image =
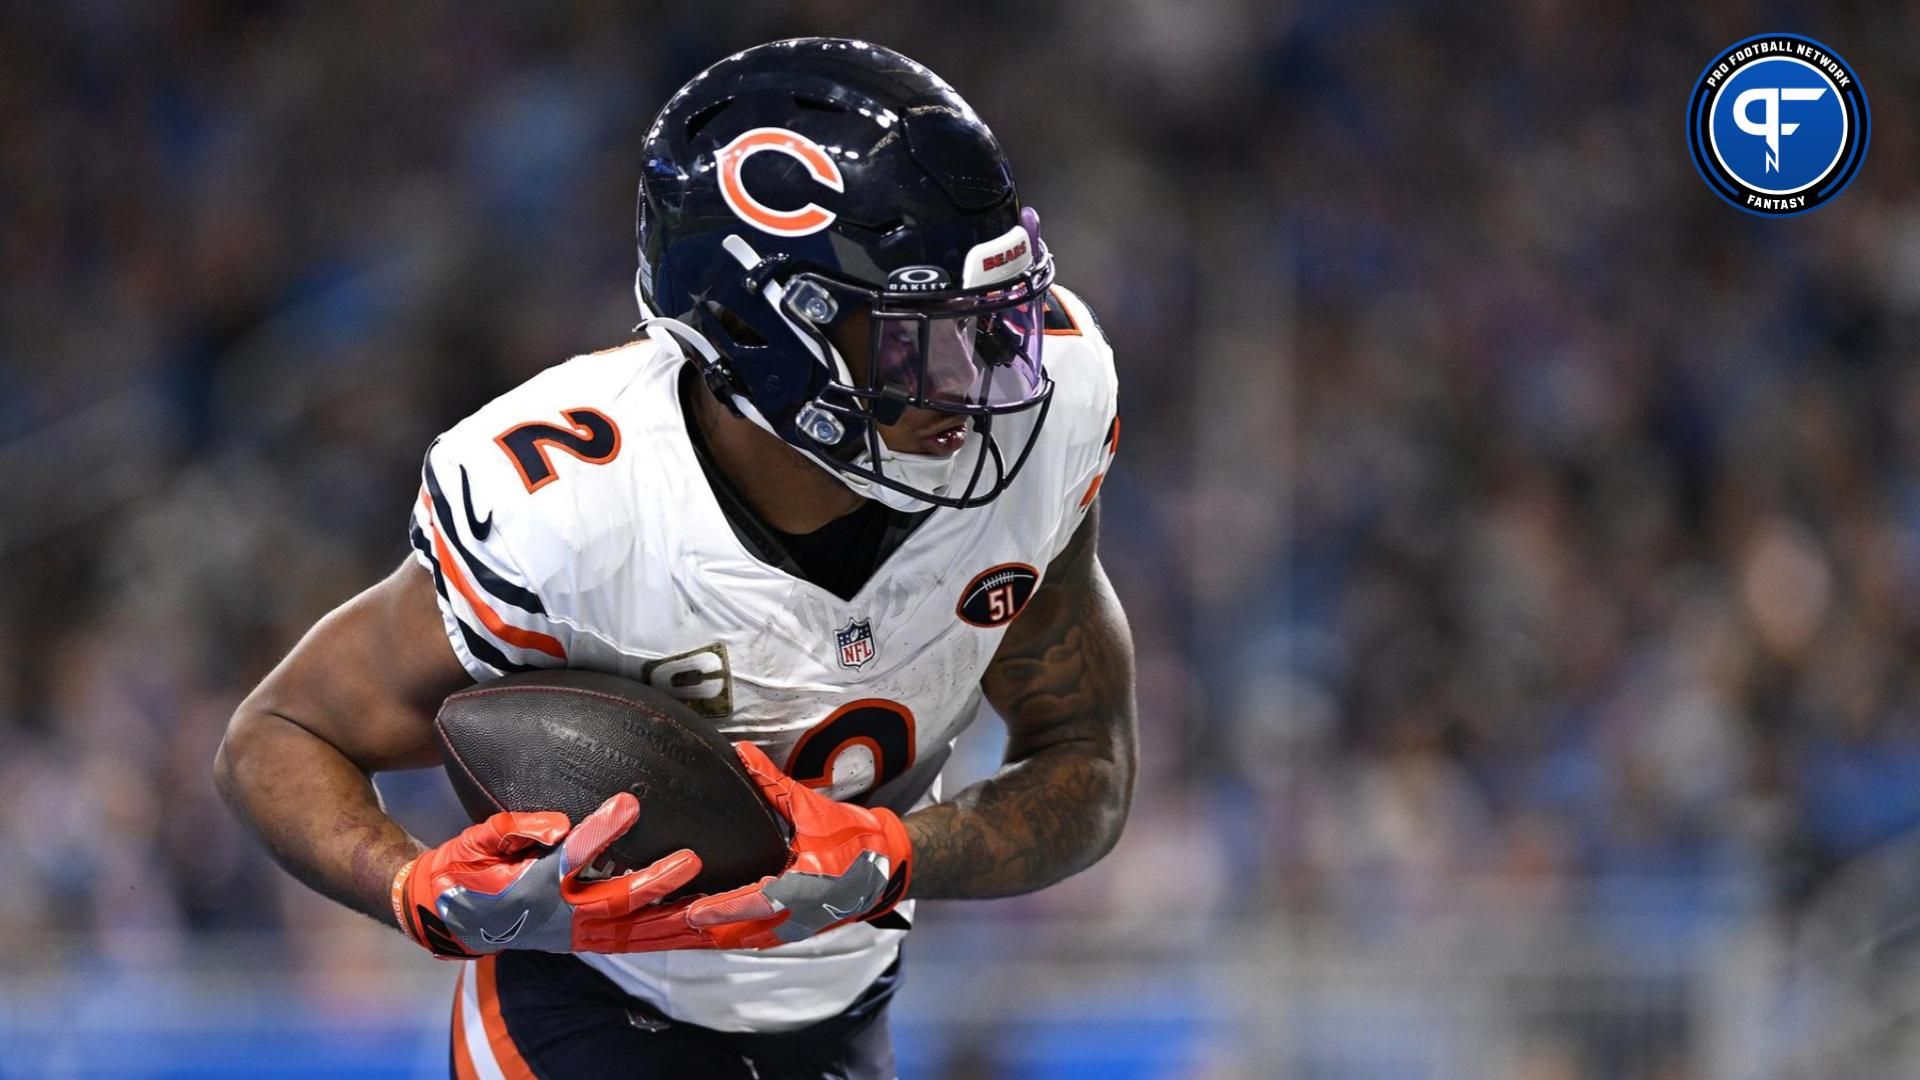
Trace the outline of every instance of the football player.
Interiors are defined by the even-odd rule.
[[[451,1053],[458,1077],[892,1077],[894,1059],[884,1017],[913,900],[1001,897],[1041,889],[1091,865],[1113,847],[1125,819],[1136,765],[1129,629],[1096,556],[1097,496],[1119,436],[1113,356],[1087,306],[1059,284],[1034,211],[1022,205],[997,140],[951,87],[910,58],[866,42],[814,38],[756,46],[707,68],[665,104],[642,146],[636,291],[644,316],[637,341],[550,368],[453,427],[428,449],[411,527],[412,559],[319,622],[236,711],[215,766],[221,789],[286,869],[322,894],[393,925],[435,955],[460,961]],[[728,893],[663,903],[700,865],[690,851],[614,878],[584,873],[644,809],[622,794],[575,827],[556,813],[504,813],[428,849],[383,814],[370,775],[437,763],[432,720],[442,698],[473,681],[548,666],[627,674],[676,695],[724,733],[793,834],[788,870]],[[1005,767],[943,801],[935,781],[956,737],[986,704],[1008,725]]]

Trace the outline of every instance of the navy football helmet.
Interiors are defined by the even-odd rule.
[[[860,493],[901,509],[977,506],[999,496],[1021,470],[1045,419],[1053,389],[1042,362],[1044,303],[1054,273],[1033,210],[1021,206],[1007,163],[991,131],[949,85],[923,66],[889,49],[859,41],[808,37],[758,46],[726,58],[695,77],[666,103],[646,136],[639,196],[637,293],[649,326],[668,332],[699,366],[707,385],[728,407],[799,449]],[[897,423],[910,407],[944,415],[935,447],[959,446],[945,454],[900,452],[885,445],[877,426]],[[865,355],[844,355],[841,346],[865,334]]]

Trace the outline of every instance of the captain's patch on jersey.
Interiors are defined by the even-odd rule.
[[[986,570],[975,576],[962,593],[955,612],[961,620],[976,627],[991,628],[1006,624],[1018,615],[1030,598],[1039,580],[1039,572],[1033,567],[1023,563],[1004,563]]]
[[[835,632],[839,663],[843,668],[858,669],[874,659],[876,652],[870,619],[849,620],[847,627]]]
[[[733,706],[733,684],[725,643],[715,642],[692,650],[646,662],[641,668],[640,679],[680,700],[702,716],[725,719],[731,715]]]

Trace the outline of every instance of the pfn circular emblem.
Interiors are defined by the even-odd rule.
[[[1689,146],[1697,170],[1717,195],[1742,210],[1764,216],[1786,216],[1805,212],[1826,203],[1843,191],[1863,163],[1871,131],[1865,93],[1852,67],[1820,42],[1796,34],[1768,34],[1746,39],[1727,48],[1707,65],[1694,89],[1688,111]]]

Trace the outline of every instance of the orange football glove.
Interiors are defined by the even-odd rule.
[[[699,946],[702,938],[687,927],[684,903],[649,907],[699,874],[701,862],[691,850],[680,850],[642,869],[598,881],[580,881],[580,872],[593,864],[638,819],[639,803],[631,793],[621,793],[608,800],[573,829],[559,812],[500,813],[415,858],[397,873],[391,889],[395,919],[408,936],[440,958],[463,959],[513,948],[555,952],[626,952]]]
[[[892,910],[906,892],[910,875],[911,845],[903,823],[895,812],[834,801],[788,777],[755,745],[742,742],[734,748],[763,796],[793,827],[790,861],[785,872],[745,887],[693,901],[686,914],[686,924],[702,933],[709,948],[761,948],[797,941],[851,921],[876,919]]]

